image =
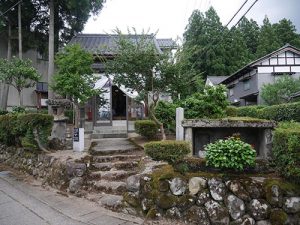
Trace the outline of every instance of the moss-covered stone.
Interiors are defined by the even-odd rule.
[[[146,216],[147,219],[154,219],[158,218],[160,214],[159,214],[158,210],[154,207],[152,208],[148,211],[148,212]]]
[[[157,202],[157,206],[162,209],[167,209],[171,208],[175,206],[177,202],[177,198],[175,196],[166,194],[160,194],[158,197]]]
[[[181,211],[185,211],[186,210],[195,204],[196,197],[191,195],[182,195],[184,196],[180,196],[177,200],[176,206],[177,204],[177,206]]]
[[[263,185],[263,186],[266,191],[271,189],[273,185],[277,185],[283,192],[283,195],[286,196],[299,196],[300,194],[300,185],[295,184],[284,180],[278,179],[266,179]]]
[[[140,204],[139,201],[138,197],[133,193],[127,192],[125,193],[124,193],[123,197],[124,201],[128,203],[131,206],[135,208],[139,207]]]
[[[166,180],[160,180],[159,183],[159,191],[162,192],[168,192],[169,190],[169,182]]]
[[[281,225],[286,224],[286,223],[288,219],[288,215],[281,209],[272,209],[270,215],[270,220],[272,225]]]

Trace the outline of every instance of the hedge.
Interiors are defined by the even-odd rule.
[[[150,120],[138,120],[136,121],[135,122],[135,129],[137,133],[144,137],[148,139],[153,139],[155,138],[158,131],[158,127],[156,123],[154,121]]]
[[[145,149],[145,153],[150,156],[153,160],[160,161],[165,161],[172,165],[176,163],[178,160],[182,160],[185,156],[191,152],[191,150],[189,144],[185,141],[176,141],[168,140],[166,141],[156,141],[150,142],[145,144],[144,149]]]
[[[234,107],[232,106],[228,107],[226,111],[228,116],[252,117],[276,121],[280,122],[281,121],[292,121],[300,122],[300,102],[295,102],[297,103],[289,103],[277,105],[269,106],[254,106]]]
[[[44,114],[36,113],[31,113],[29,114],[9,114],[0,116],[0,142],[7,145],[14,145],[18,146],[27,147],[35,150],[38,149],[37,144],[34,139],[33,131],[36,130],[39,134],[40,140],[43,144],[47,144],[47,140],[48,136],[50,136],[53,123],[53,116]]]
[[[300,124],[293,122],[289,122],[287,123],[281,123],[277,129],[275,129],[273,143],[273,150],[272,148],[274,162],[279,172],[287,179],[300,184]]]

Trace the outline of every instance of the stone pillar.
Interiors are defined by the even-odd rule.
[[[182,126],[182,121],[184,118],[184,109],[180,107],[178,108],[176,108],[176,140],[184,140],[184,130]]]
[[[259,157],[263,158],[264,159],[270,159],[272,156],[272,144],[273,138],[272,129],[264,129],[261,133],[261,135],[260,140],[261,140],[259,152]]]
[[[193,154],[193,132],[191,127],[186,127],[185,130],[184,136],[184,140],[188,142],[190,146],[191,151],[189,155],[190,156],[194,155]]]

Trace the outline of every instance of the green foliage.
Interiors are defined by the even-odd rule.
[[[300,79],[294,79],[288,75],[286,75],[278,79],[272,84],[264,84],[261,91],[261,96],[265,102],[265,103],[269,105],[273,105],[290,102],[291,100],[291,95],[298,91],[300,91]]]
[[[246,117],[261,118],[261,113],[260,109],[264,108],[264,106],[260,106],[254,105],[252,106],[248,106],[238,107],[237,110],[237,116],[242,117]]]
[[[12,109],[12,113],[11,111],[12,114],[25,113],[25,108],[21,106],[13,106]]]
[[[165,74],[161,72],[162,66],[165,70],[166,68],[163,64],[168,62],[166,59],[167,55],[161,54],[153,42],[154,34],[149,35],[144,33],[138,35],[135,29],[133,34],[129,30],[129,35],[124,35],[117,29],[118,39],[116,40],[117,48],[117,53],[114,60],[108,60],[106,63],[106,69],[105,71],[107,75],[114,74],[114,83],[130,88],[136,91],[140,94],[146,105],[148,108],[148,96],[149,92],[159,92],[166,89]]]
[[[74,114],[74,112],[71,108],[70,110],[65,110],[65,112],[64,113],[66,117],[68,117],[67,123],[69,124],[73,124]]]
[[[227,106],[225,111],[227,112],[225,112],[226,116],[235,117],[236,117],[238,112],[238,108],[234,106]]]
[[[8,111],[4,110],[0,110],[0,115],[5,115],[9,113]]]
[[[286,178],[296,183],[300,183],[300,150],[299,152],[300,146],[300,123],[288,122],[290,123],[281,123],[274,133],[273,144],[273,158],[276,166],[279,172]]]
[[[238,170],[242,170],[246,167],[250,166],[254,166],[255,163],[256,151],[248,144],[235,137],[231,137],[225,140],[219,140],[214,143],[209,144],[205,147],[206,153],[205,157],[207,161],[207,165],[212,166],[218,168],[225,168]]]
[[[150,142],[145,144],[144,149],[145,149],[145,153],[151,157],[153,159],[157,161],[165,161],[172,165],[174,165],[178,160],[182,160],[185,156],[191,152],[191,150],[188,143],[184,141],[153,141],[155,142]]]
[[[209,86],[204,89],[203,93],[197,93],[190,97],[186,99],[181,104],[182,106],[185,110],[185,118],[216,118],[223,117],[225,114],[226,107],[230,104],[229,103],[225,94],[226,92],[226,87],[222,85],[217,85],[219,86],[211,87]]]
[[[73,102],[76,103],[80,102],[84,103],[91,97],[97,94],[100,91],[93,89],[92,83],[93,85],[98,78],[93,73],[91,66],[93,63],[93,55],[87,52],[78,45],[68,45],[61,52],[56,55],[56,63],[58,70],[57,74],[54,75],[53,80],[51,87],[55,92],[63,96],[67,95],[71,97]]]
[[[259,114],[260,118],[269,119],[267,120],[284,121],[289,121],[293,120],[299,122],[300,122],[300,102],[296,102],[298,103],[291,103],[276,105],[265,107],[259,110]]]
[[[174,132],[176,128],[176,109],[178,106],[177,104],[173,103],[166,102],[162,101],[159,101],[155,109],[155,116],[156,116],[158,120],[162,122],[165,128],[166,128],[170,131]]]
[[[136,121],[135,122],[135,129],[137,133],[144,137],[148,139],[153,139],[155,138],[158,131],[158,129],[157,125],[154,121],[150,120],[138,120]]]
[[[33,130],[38,130],[40,137],[42,143],[47,144],[47,140],[48,136],[50,136],[53,123],[53,116],[49,115],[42,114],[36,113],[29,114],[9,114],[0,116],[0,142],[7,145],[20,145],[34,150],[38,148],[37,144],[34,139]]]
[[[21,93],[23,89],[33,87],[35,86],[36,82],[40,80],[41,76],[37,71],[32,65],[32,63],[29,59],[25,60],[22,60],[15,57],[13,57],[11,61],[9,61],[5,59],[0,59],[0,80],[12,86],[17,90],[19,94],[20,106],[24,105],[23,104]]]

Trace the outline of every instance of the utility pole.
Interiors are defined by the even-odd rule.
[[[49,89],[49,86],[52,81],[52,79],[54,71],[54,0],[49,0],[49,11],[50,9],[49,16],[49,35],[48,58],[48,99],[49,99],[53,98],[53,94],[52,90]],[[51,106],[48,105],[48,113],[52,115],[52,111]]]
[[[21,53],[23,53],[22,46],[22,29],[21,14],[21,3],[23,2],[19,2],[18,7],[18,32],[19,48],[19,59],[22,59],[23,54]]]

